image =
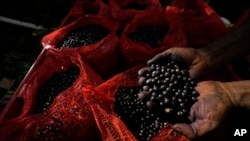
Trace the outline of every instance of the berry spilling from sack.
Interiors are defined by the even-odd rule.
[[[166,34],[168,30],[168,28],[164,27],[154,27],[150,26],[148,27],[140,28],[138,29],[134,32],[129,34],[128,37],[134,41],[137,42],[141,42],[147,44],[152,48],[155,48],[160,46],[163,41]]]
[[[36,100],[36,104],[33,112],[36,113],[40,113],[47,109],[47,107],[51,105],[51,104],[54,100],[60,93],[68,88],[73,85],[73,84],[78,77],[80,73],[80,71],[78,67],[71,67],[66,70],[63,70],[59,72],[53,74],[52,77],[47,80],[38,90]]]
[[[159,62],[151,64],[148,68],[142,69],[137,73],[140,77],[139,82],[142,87],[142,91],[137,95],[151,111],[156,113],[160,115],[160,117],[168,119],[168,121],[172,123],[181,122],[189,122],[188,118],[191,106],[196,102],[199,95],[195,89],[196,81],[191,78],[187,69],[186,70],[184,65],[179,62],[174,61],[170,59],[165,62]]]
[[[166,119],[163,119],[159,117],[149,110],[148,109],[144,104],[138,97],[137,94],[141,91],[141,87],[121,87],[123,86],[119,87],[116,93],[115,100],[115,111],[121,119],[127,126],[132,133],[141,141],[146,141],[150,140],[153,136],[159,132],[159,130],[167,125]]]
[[[109,32],[107,29],[100,25],[96,24],[91,24],[93,25],[85,25],[87,26],[77,28],[71,32],[68,33],[60,42],[57,46],[58,49],[63,48],[61,47],[72,48],[79,47],[89,45],[96,43],[101,40],[109,34]]]

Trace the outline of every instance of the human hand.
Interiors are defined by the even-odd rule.
[[[234,105],[232,100],[230,96],[232,92],[225,86],[225,83],[214,81],[204,81],[199,83],[198,84],[196,88],[196,89],[199,94],[198,101],[191,107],[190,112],[190,117],[191,122],[190,124],[184,123],[178,123],[174,125],[173,124],[173,129],[180,132],[186,136],[187,137],[191,139],[201,136],[210,131],[214,130],[224,118],[226,112]]]
[[[200,51],[202,50],[192,48],[188,48],[174,47],[175,48],[171,48],[157,55],[151,59],[146,63],[150,64],[159,61],[163,61],[170,57],[171,58],[180,62],[182,62],[188,66],[188,68],[191,78],[198,79],[204,75],[211,70],[210,64],[208,59],[209,59],[205,52]]]

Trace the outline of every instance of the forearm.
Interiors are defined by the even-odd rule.
[[[250,18],[248,18],[243,24],[238,27],[227,33],[219,39],[209,44],[202,48],[198,49],[200,51],[205,54],[206,54],[208,63],[209,63],[210,67],[215,69],[233,60],[246,55],[250,52]]]
[[[226,88],[228,91],[228,93],[234,105],[235,106],[249,108],[250,110],[250,80],[246,80],[244,81],[240,81],[228,82],[224,83]]]

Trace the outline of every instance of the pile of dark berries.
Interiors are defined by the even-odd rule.
[[[47,80],[38,90],[36,98],[36,104],[33,112],[36,113],[40,113],[44,111],[47,107],[51,105],[55,98],[57,96],[63,91],[70,87],[75,81],[78,77],[80,73],[79,67],[71,67],[66,70],[63,70],[59,72],[53,74],[52,77]]]
[[[164,62],[159,62],[150,64],[148,68],[142,69],[137,73],[140,77],[139,82],[142,87],[142,91],[137,95],[152,112],[156,112],[161,117],[167,119],[170,123],[183,122],[189,122],[188,118],[191,106],[197,101],[198,92],[194,89],[196,85],[196,81],[191,78],[188,71],[185,66],[179,62],[169,59]]]
[[[136,31],[129,34],[128,33],[128,37],[132,40],[136,42],[141,42],[147,44],[152,48],[155,48],[160,46],[163,41],[166,34],[168,30],[168,28],[164,27],[159,27],[147,26],[149,27],[139,28]]]
[[[159,117],[149,110],[148,109],[142,101],[138,98],[138,94],[141,90],[141,87],[126,87],[120,86],[122,87],[119,87],[116,93],[115,100],[115,111],[116,113],[127,126],[132,133],[141,141],[147,141],[151,139],[154,135],[158,133],[161,128],[165,127],[168,123],[166,120]]]
[[[71,32],[66,35],[57,46],[58,49],[62,47],[71,48],[79,47],[89,45],[96,43],[101,40],[109,34],[109,32],[107,29],[100,25],[96,24],[92,24],[90,25],[85,25],[87,26],[77,28]]]

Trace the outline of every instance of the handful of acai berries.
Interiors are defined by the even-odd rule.
[[[169,58],[169,59],[154,62],[149,64],[148,67],[142,69],[138,71],[139,78],[139,82],[142,88],[142,89],[138,94],[139,99],[141,99],[148,109],[152,112],[158,115],[166,120],[171,123],[182,122],[189,122],[188,118],[191,106],[196,102],[199,95],[195,89],[196,81],[190,77],[188,70],[186,65],[181,62],[176,61]]]
[[[188,118],[191,106],[196,102],[199,95],[195,89],[196,81],[191,78],[188,71],[186,66],[179,62],[168,59],[163,62],[158,61],[154,63],[150,63],[147,67],[143,68],[138,71],[140,86],[128,87],[120,86],[116,92],[115,99],[115,104],[114,109],[117,114],[127,126],[130,131],[141,141],[148,141],[152,139],[161,129],[165,127],[170,123],[175,124],[173,123],[182,122],[188,123],[190,122]]]

